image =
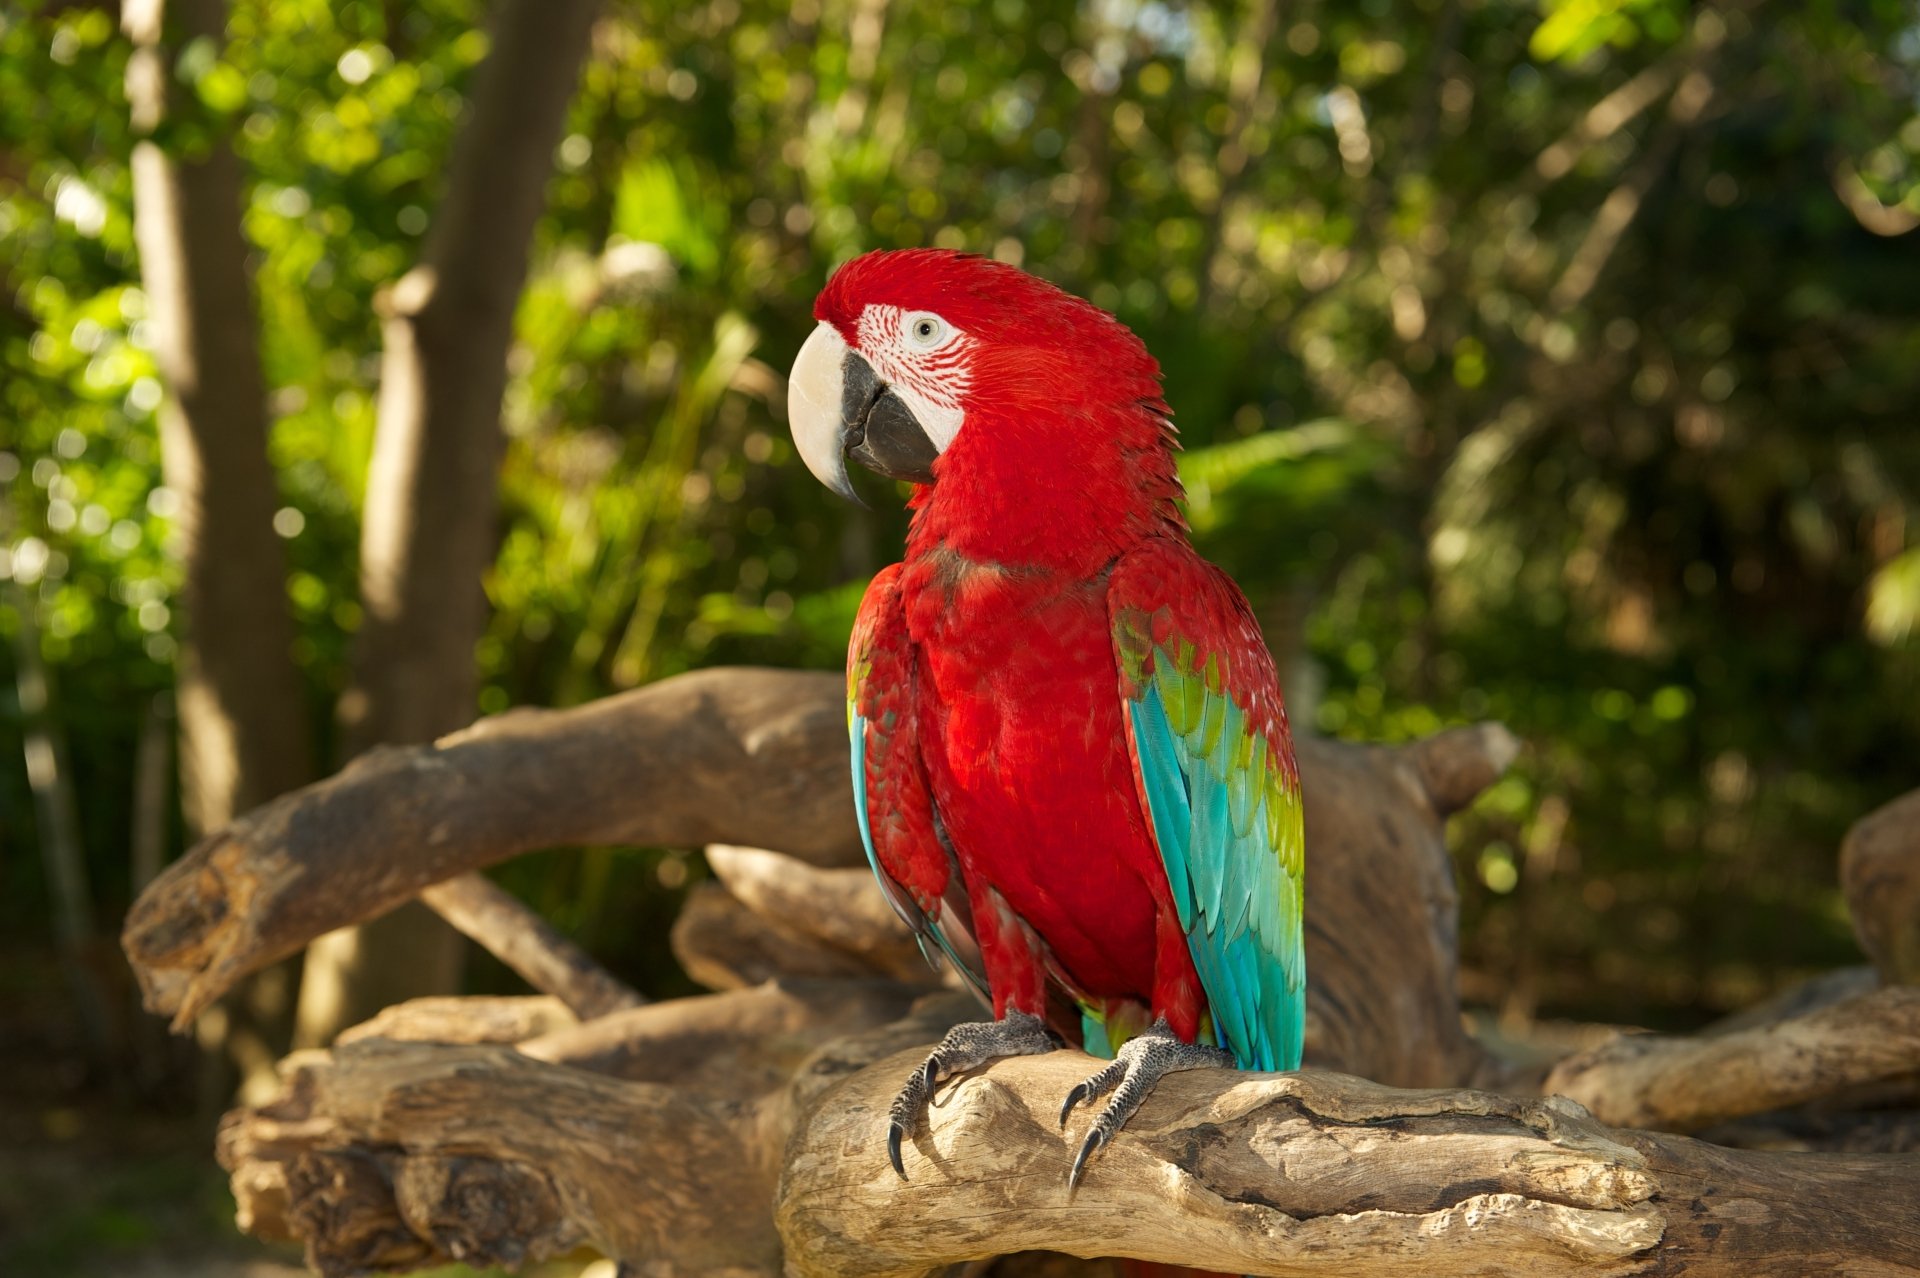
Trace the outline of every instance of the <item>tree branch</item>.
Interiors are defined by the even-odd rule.
[[[721,840],[775,846],[810,860],[851,865],[860,855],[845,761],[844,689],[837,675],[759,670],[701,671],[568,711],[519,711],[488,719],[429,746],[383,749],[363,757],[337,775],[254,811],[198,844],[150,885],[129,912],[122,939],[152,1010],[173,1015],[177,1028],[243,976],[326,932],[385,913],[432,883],[536,849],[569,844],[698,845]]]
[[[739,990],[781,978],[859,978],[875,974],[873,963],[802,930],[816,919],[772,917],[755,912],[717,883],[698,884],[683,904],[671,932],[672,950],[685,972],[697,983],[713,990]],[[904,969],[892,974],[927,985],[938,979],[916,952]]]
[[[372,1039],[450,1044],[513,1043],[575,1029],[581,1023],[570,1008],[553,996],[429,996],[390,1006],[366,1022],[343,1031],[334,1043],[340,1047]]]
[[[808,940],[850,957],[864,971],[883,973],[907,981],[925,983],[935,979],[911,933],[878,890],[869,867],[817,868],[778,852],[728,845],[710,845],[706,850],[707,862],[729,893],[763,922],[786,924],[786,930],[802,932]]]
[[[576,709],[503,714],[429,746],[376,751],[332,778],[252,813],[193,849],[150,886],[129,913],[123,940],[152,1008],[185,1021],[242,976],[326,932],[382,914],[437,881],[553,844],[758,844],[828,867],[862,865],[847,769],[843,686],[837,675],[726,668],[694,673]],[[1406,748],[1365,748],[1306,738],[1299,745],[1314,859],[1314,903],[1307,920],[1310,1061],[1405,1086],[1452,1084],[1474,1077],[1487,1058],[1461,1027],[1455,969],[1457,905],[1442,816],[1467,802],[1512,758],[1512,737],[1496,726],[1455,730]],[[865,872],[812,874],[760,852],[718,850],[716,868],[733,883],[751,914],[713,892],[699,894],[676,930],[685,956],[713,959],[698,976],[727,987],[782,974],[919,976],[924,970],[885,928],[888,912]]]
[[[517,898],[479,874],[465,874],[424,889],[421,899],[456,929],[484,947],[539,991],[556,996],[584,1020],[637,1006],[647,1001],[636,991],[604,969],[589,954],[559,932]]]
[[[579,1025],[551,999],[432,1000],[392,1009],[327,1052],[292,1057],[275,1101],[228,1116],[219,1144],[250,1232],[305,1241],[310,1263],[329,1275],[451,1262],[515,1265],[589,1244],[651,1274],[911,1275],[1025,1248],[1201,1265],[1254,1274],[1463,1272],[1716,1275],[1801,1269],[1920,1274],[1920,1227],[1899,1213],[1920,1191],[1920,1160],[1742,1151],[1606,1127],[1575,1101],[1393,1087],[1320,1071],[1291,1076],[1202,1071],[1168,1077],[1071,1197],[1063,1179],[1086,1116],[1060,1131],[1059,1100],[1095,1066],[1075,1051],[1000,1062],[945,1089],[914,1142],[905,1185],[886,1166],[882,1128],[886,1102],[943,1029],[977,1012],[969,996],[874,976],[905,958],[901,934],[857,858],[848,811],[842,690],[836,677],[736,669],[705,672],[573,711],[502,716],[428,748],[383,753],[237,824],[167,874],[138,905],[127,938],[151,995],[187,1007],[284,945],[401,899],[435,877],[551,841],[715,842],[718,823],[810,848],[823,867],[755,847],[710,847],[720,885],[699,895],[726,924],[701,942],[729,981],[748,964],[828,963],[833,975],[624,1010]],[[1510,761],[1512,737],[1486,724],[1393,749],[1301,742],[1315,878],[1309,925],[1308,1062],[1422,1086],[1509,1075],[1463,1033],[1454,986],[1454,896],[1441,825]],[[1749,1114],[1726,1138],[1789,1148],[1910,1149],[1913,1115],[1860,1108],[1913,1094],[1920,1051],[1920,988],[1884,988],[1846,998],[1850,977],[1777,1004],[1772,1021],[1726,1027],[1695,1040],[1626,1038],[1561,1064],[1547,1084],[1590,1100],[1608,1120],[1692,1126]],[[1825,1115],[1760,1112],[1836,1096],[1853,1108]]]
[[[887,1102],[954,1004],[825,1041],[789,1076],[722,1060],[679,1088],[572,1069],[502,1047],[367,1042],[292,1059],[282,1096],[226,1121],[219,1144],[251,1233],[306,1241],[310,1263],[326,1275],[436,1263],[519,1264],[587,1244],[652,1274],[924,1275],[950,1264],[1027,1249],[1137,1258],[1265,1275],[1496,1273],[1538,1276],[1682,1273],[1698,1278],[1768,1272],[1920,1273],[1920,1225],[1906,1209],[1920,1192],[1920,1159],[1727,1151],[1680,1137],[1609,1130],[1566,1099],[1527,1100],[1462,1090],[1401,1091],[1336,1074],[1254,1075],[1209,1070],[1169,1076],[1071,1196],[1064,1181],[1084,1120],[1059,1129],[1059,1099],[1097,1064],[1075,1051],[1002,1061],[945,1089],[908,1153],[906,1183],[886,1166],[882,1129]],[[704,1013],[710,1032],[723,1001],[744,1012],[737,1043],[778,1043],[760,1018],[783,997],[722,995]],[[638,1022],[660,1014],[652,1007],[622,1015]]]
[[[1081,1125],[1057,1129],[1058,1100],[1096,1063],[1071,1053],[1005,1061],[956,1085],[933,1110],[900,1183],[883,1160],[878,1130],[889,1099],[915,1058],[903,1055],[861,1072],[816,1105],[793,1137],[777,1203],[789,1275],[921,1276],[944,1264],[1026,1248],[1128,1257],[1263,1275],[1490,1273],[1535,1275],[1685,1272],[1698,1278],[1768,1272],[1920,1273],[1920,1223],[1906,1207],[1920,1192],[1920,1160],[1725,1151],[1680,1137],[1610,1131],[1567,1100],[1526,1101],[1471,1091],[1397,1091],[1339,1075],[1249,1076],[1205,1071],[1169,1076],[1070,1198],[1064,1184]]]
[[[1544,1091],[1574,1098],[1610,1124],[1688,1132],[1722,1120],[1784,1108],[1866,1087],[1893,1086],[1895,1094],[1920,1095],[1920,988],[1891,986],[1773,1023],[1697,1038],[1674,1038],[1651,1034],[1625,1035],[1558,1063],[1545,1078]]]
[[[767,1201],[774,1178],[775,1149],[742,1145],[754,1126],[754,1109],[535,1061],[504,1046],[451,1046],[370,1041],[325,1054],[303,1053],[289,1059],[286,1090],[268,1106],[228,1116],[219,1136],[219,1156],[233,1175],[241,1228],[265,1239],[306,1242],[308,1265],[327,1276],[452,1262],[513,1267],[590,1242],[611,1255],[673,1259],[675,1273],[775,1272],[779,1250],[770,1225],[738,1204]]]

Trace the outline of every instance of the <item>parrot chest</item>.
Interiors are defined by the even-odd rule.
[[[1146,830],[1133,775],[1102,583],[951,562],[910,566],[902,582],[908,629],[917,653],[916,716],[935,803],[969,881],[992,886],[1035,931],[1079,985],[1097,994],[1142,995],[1152,988],[1154,918],[1165,875]]]

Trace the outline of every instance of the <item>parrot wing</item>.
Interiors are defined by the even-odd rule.
[[[868,860],[893,909],[914,932],[929,963],[939,967],[935,952],[943,953],[979,997],[991,1006],[959,864],[940,824],[918,743],[914,697],[917,672],[897,586],[902,565],[894,564],[876,576],[861,601],[848,651],[848,721],[856,815]]]
[[[1304,1030],[1303,815],[1297,771],[1273,661],[1245,598],[1230,579],[1183,544],[1153,540],[1124,556],[1110,577],[1108,603],[1136,781],[1209,1007],[1215,1039],[1243,1069],[1272,1070],[1298,1068]]]

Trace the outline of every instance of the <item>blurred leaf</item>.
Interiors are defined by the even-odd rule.
[[[1887,646],[1904,643],[1914,636],[1920,624],[1920,547],[1913,547],[1889,560],[1869,582],[1866,621],[1868,631],[1877,642]]]

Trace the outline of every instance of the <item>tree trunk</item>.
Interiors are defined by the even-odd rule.
[[[388,290],[382,300],[384,356],[375,443],[365,498],[361,552],[362,625],[354,658],[354,683],[339,708],[347,749],[356,754],[376,744],[425,742],[462,726],[473,716],[476,697],[475,648],[487,619],[482,579],[495,554],[501,404],[512,325],[552,161],[591,32],[596,0],[507,0],[496,9],[491,51],[478,71],[467,118],[456,140],[446,189],[417,266]],[[369,926],[321,938],[308,954],[297,1038],[315,1044],[402,997],[451,991],[457,984],[463,954],[459,935],[413,905]]]
[[[180,499],[172,543],[185,577],[176,696],[183,809],[189,829],[200,835],[218,829],[237,815],[307,781],[312,773],[308,710],[293,661],[283,551],[271,525],[279,494],[267,451],[268,423],[254,303],[241,224],[242,184],[239,162],[225,137],[215,137],[204,155],[171,155],[150,138],[174,107],[175,54],[193,40],[224,41],[226,9],[222,0],[128,0],[123,25],[134,46],[126,72],[126,90],[138,141],[131,156],[136,242],[152,317],[155,359],[169,392],[158,413],[165,483]],[[270,1084],[272,1061],[284,1044],[291,1012],[290,971],[258,979],[222,1020],[202,1026],[201,1042],[227,1051]]]
[[[37,824],[37,837],[47,881],[51,922],[62,967],[91,1066],[103,1077],[118,1083],[113,1061],[117,1024],[101,975],[101,952],[79,823],[78,808],[62,724],[55,710],[52,677],[42,658],[40,632],[35,620],[36,603],[27,589],[10,580],[0,587],[0,597],[15,614],[16,696],[21,720],[24,761]],[[0,538],[11,533],[6,512],[0,512]]]
[[[267,453],[268,420],[257,343],[257,322],[241,226],[242,183],[238,161],[223,137],[197,158],[170,155],[149,139],[135,144],[131,162],[142,278],[152,314],[155,357],[169,393],[159,412],[164,479],[180,503],[174,531],[176,551],[186,571],[177,714],[182,726],[183,803],[190,828],[203,834],[310,778],[312,765],[305,703],[291,655],[292,626],[286,600],[285,559],[271,524],[279,493]],[[175,50],[196,39],[224,40],[224,0],[171,0],[130,0],[124,10],[125,27],[135,46],[128,65],[127,92],[137,132],[150,135],[166,116]]]

